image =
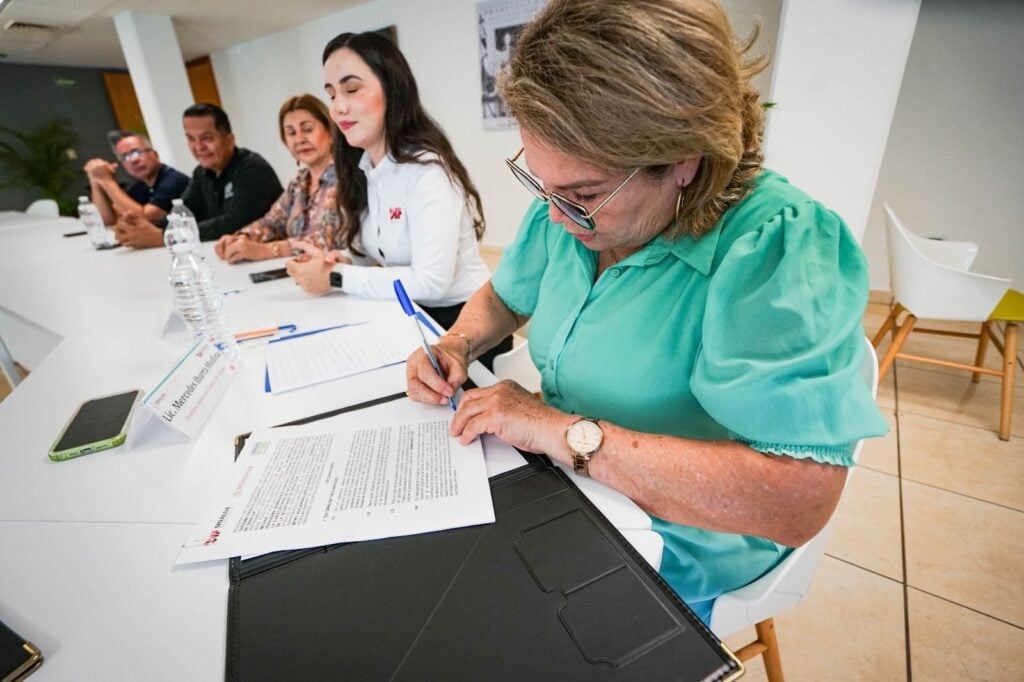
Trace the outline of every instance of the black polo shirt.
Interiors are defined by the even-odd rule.
[[[234,153],[222,172],[218,175],[213,171],[197,165],[182,199],[196,217],[202,241],[216,240],[223,235],[232,233],[263,216],[282,193],[283,189],[273,169],[259,154],[236,146]]]
[[[136,180],[125,190],[127,195],[141,205],[151,204],[169,212],[172,206],[172,200],[181,197],[189,183],[189,177],[166,164],[161,164],[153,186],[151,187],[141,180]]]

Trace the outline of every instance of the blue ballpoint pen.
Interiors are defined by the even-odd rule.
[[[430,347],[425,337],[416,312],[400,280],[396,279],[393,283],[396,296],[403,310],[412,320],[420,336],[425,351],[434,369],[440,378],[444,381],[444,377],[437,360]],[[453,397],[449,397],[448,400],[453,411],[456,410],[456,403]]]

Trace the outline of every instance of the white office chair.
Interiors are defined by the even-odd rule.
[[[1024,295],[1009,289],[1012,280],[969,272],[978,251],[974,243],[925,239],[910,232],[897,217],[888,204],[883,204],[886,215],[890,276],[895,305],[872,342],[877,349],[888,333],[893,332],[893,342],[880,361],[879,374],[883,379],[897,358],[947,367],[971,372],[973,381],[978,382],[982,373],[1002,377],[1002,392],[999,438],[1009,440],[1018,334],[1017,323],[1024,320]],[[901,348],[912,331],[979,340],[974,365],[902,353]],[[914,327],[919,318],[942,321],[962,321],[981,323],[979,334]],[[1002,371],[983,367],[985,353],[990,339],[1004,357]],[[995,321],[1006,321],[1005,344],[996,335]],[[900,325],[896,322],[905,311],[908,315]]]
[[[533,364],[529,354],[528,341],[525,340],[511,350],[494,357],[493,367],[495,376],[500,380],[509,379],[518,383],[532,393],[539,394],[541,390],[541,377],[539,372]]]
[[[793,550],[785,560],[762,577],[743,587],[719,596],[713,606],[709,628],[720,638],[725,638],[750,626],[754,627],[758,638],[734,652],[742,662],[760,654],[764,656],[767,677],[770,682],[782,681],[783,676],[778,643],[774,629],[773,617],[800,603],[809,592],[812,580],[823,555],[831,529],[831,519],[816,536],[800,547]],[[861,367],[862,378],[870,388],[872,396],[876,396],[878,381],[878,364],[873,345],[865,339],[866,351]],[[855,447],[853,455],[854,461],[858,460],[862,445],[860,440]]]
[[[52,199],[40,199],[32,202],[26,209],[25,214],[43,217],[59,217],[59,207],[56,201]]]

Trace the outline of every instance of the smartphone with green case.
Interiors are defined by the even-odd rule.
[[[54,461],[62,461],[87,454],[120,446],[125,442],[129,423],[135,407],[142,393],[139,389],[85,401],[80,405],[55,441],[49,452],[49,458]]]

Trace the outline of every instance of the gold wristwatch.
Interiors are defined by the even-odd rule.
[[[566,442],[572,454],[574,472],[579,475],[589,476],[589,464],[592,457],[602,445],[604,434],[597,420],[585,417],[581,418],[569,426],[566,432]]]

